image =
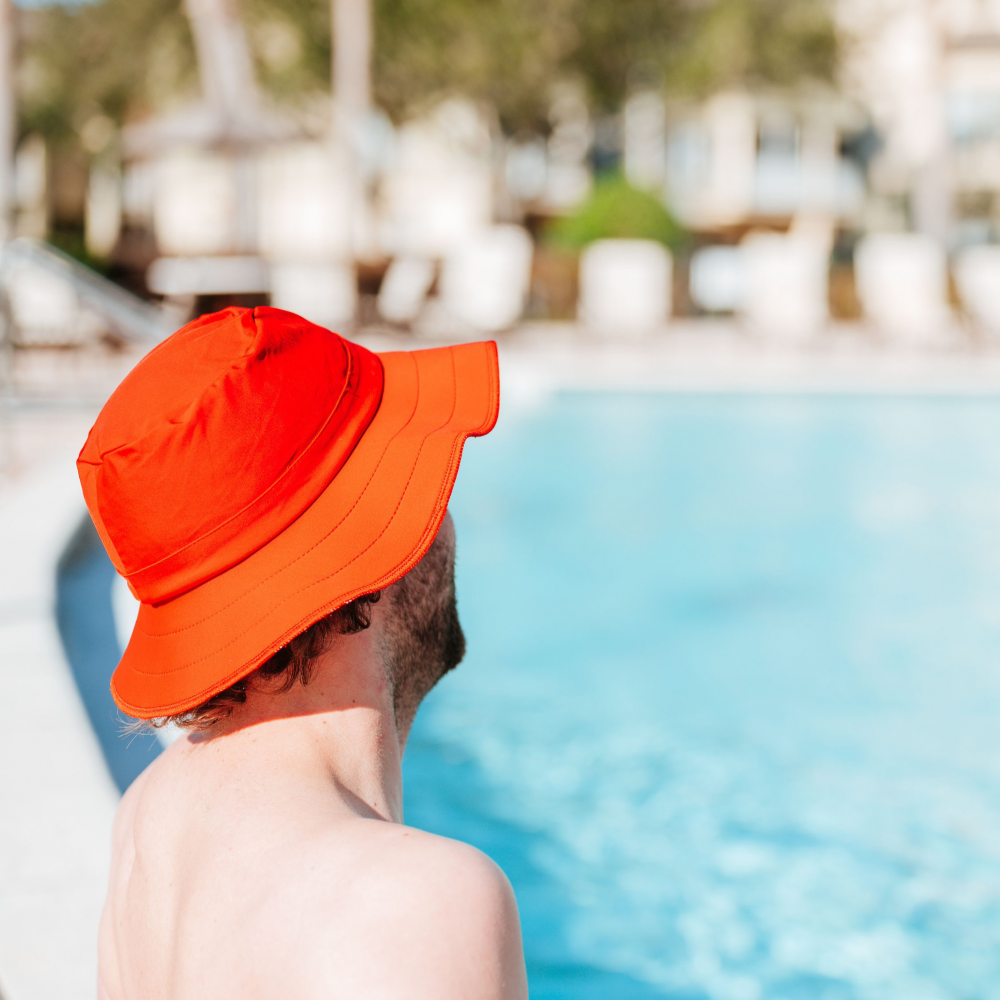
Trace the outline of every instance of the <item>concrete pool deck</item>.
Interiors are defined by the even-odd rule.
[[[0,667],[4,696],[0,701],[0,802],[0,995],[5,1000],[76,1000],[95,996],[97,922],[104,893],[110,828],[118,797],[81,702],[58,637],[54,614],[55,566],[85,511],[74,468],[74,458],[102,401],[138,358],[138,354],[42,352],[20,354],[15,369],[15,387],[0,413]],[[728,393],[831,393],[959,395],[1000,395],[1000,345],[955,341],[955,346],[909,351],[882,343],[856,327],[837,327],[810,345],[785,346],[750,337],[731,322],[700,321],[674,324],[667,332],[638,344],[608,344],[589,339],[573,324],[526,324],[499,337],[506,407],[530,406],[559,389]],[[383,330],[367,330],[356,337],[377,351],[434,346],[432,341]]]
[[[15,485],[0,492],[0,685],[0,758],[6,763],[0,770],[0,868],[0,994],[7,1000],[81,1000],[95,996],[97,927],[106,884],[109,835],[118,797],[80,700],[62,650],[54,618],[55,565],[81,518],[82,508],[71,450],[27,470]]]
[[[752,336],[732,322],[701,320],[674,323],[665,333],[635,343],[607,343],[586,337],[575,324],[527,324],[501,340],[501,356],[509,373],[521,381],[551,384],[552,388],[721,393],[736,392],[903,394],[991,394],[1000,392],[1000,342],[976,342],[959,338],[926,347],[910,347],[881,341],[859,325],[844,324],[831,327],[820,336],[798,344],[775,342]]]
[[[991,394],[1000,392],[1000,343],[956,332],[950,339],[924,346],[910,346],[884,341],[859,324],[835,324],[819,335],[799,343],[775,341],[750,333],[731,320],[678,320],[661,333],[636,341],[612,342],[591,337],[575,323],[526,323],[497,337],[502,366],[514,380],[514,392],[553,389],[662,391],[718,393],[736,392],[922,394]],[[377,351],[417,346],[413,338],[373,330],[359,338]]]

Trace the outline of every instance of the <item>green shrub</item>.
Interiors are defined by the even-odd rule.
[[[574,213],[551,224],[546,231],[546,240],[556,247],[568,250],[578,250],[599,239],[645,239],[657,241],[675,249],[685,243],[686,233],[658,198],[652,194],[633,188],[620,174],[598,179],[590,196]]]

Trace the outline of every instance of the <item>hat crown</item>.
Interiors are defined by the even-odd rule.
[[[140,599],[150,604],[169,599],[230,568],[279,534],[309,506],[339,471],[380,406],[383,370],[375,354],[291,313],[267,307],[252,309],[231,308],[194,320],[152,350],[123,381],[100,413],[77,462],[88,507],[111,557]]]

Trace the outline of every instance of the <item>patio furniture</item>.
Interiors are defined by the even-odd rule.
[[[813,337],[825,327],[829,317],[828,294],[829,246],[826,240],[798,234],[752,233],[744,239],[741,247],[745,270],[745,284],[741,311],[748,327],[772,339],[786,341],[803,341]]]
[[[965,248],[957,254],[954,264],[954,276],[961,301],[966,311],[979,328],[993,336],[1000,335],[1000,245],[980,245]]]
[[[393,260],[387,269],[378,292],[377,303],[378,312],[387,322],[410,325],[417,319],[433,283],[435,275],[435,263],[428,258],[405,257]]]
[[[940,340],[948,331],[950,316],[947,300],[948,290],[947,263],[944,249],[938,241],[928,235],[912,233],[871,234],[860,241],[855,252],[855,271],[857,292],[866,317],[889,339],[905,344],[920,345]]]
[[[663,329],[669,320],[672,304],[672,259],[668,250],[658,242],[643,240],[601,240],[593,243],[582,253],[580,263],[580,293],[578,310],[579,318],[588,330],[608,339],[637,339]]]
[[[271,305],[297,313],[314,323],[334,329],[349,327],[353,323],[357,306],[357,287],[354,267],[348,263],[282,262],[271,266]]]
[[[446,313],[459,322],[484,332],[495,332],[512,326],[522,316],[530,287],[533,247],[531,239],[526,230],[517,225],[498,225],[482,229],[462,244],[445,259],[441,272],[440,293],[441,304]]]

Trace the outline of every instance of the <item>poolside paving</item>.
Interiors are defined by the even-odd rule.
[[[0,689],[0,758],[6,762],[0,770],[0,942],[0,992],[6,1000],[81,1000],[95,995],[97,926],[106,883],[110,829],[118,798],[63,656],[54,621],[55,564],[83,513],[71,452],[54,457],[20,476],[16,486],[0,493]]]
[[[597,338],[575,323],[527,322],[497,336],[506,396],[518,398],[560,389],[692,392],[990,394],[1000,392],[1000,343],[962,330],[920,347],[895,344],[857,323],[836,323],[820,334],[799,342],[774,340],[750,331],[730,319],[678,320],[662,331],[637,340]],[[448,338],[415,337],[377,326],[361,332],[357,339],[376,350],[409,349],[479,337],[474,331],[448,331]]]

